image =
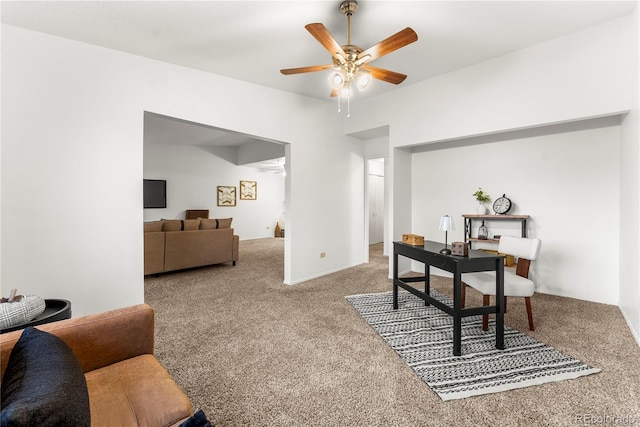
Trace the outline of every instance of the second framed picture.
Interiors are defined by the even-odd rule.
[[[257,181],[240,180],[240,200],[257,200]]]
[[[236,206],[236,186],[217,186],[217,206]]]

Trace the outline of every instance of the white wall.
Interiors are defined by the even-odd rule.
[[[288,283],[297,283],[354,265],[364,262],[365,223],[364,218],[364,194],[365,170],[361,143],[352,140],[348,142],[327,139],[319,133],[309,132],[307,144],[290,145],[292,161],[288,163],[287,178],[294,177],[290,180],[292,197],[287,197],[287,202],[291,201],[293,206],[287,207],[286,222],[286,236],[304,232],[309,238],[301,240],[296,248],[292,248],[291,253],[297,255],[299,260],[291,263],[292,280]],[[295,194],[299,195],[298,204],[294,198]],[[319,257],[324,252],[326,257]]]
[[[144,148],[144,179],[165,179],[167,183],[167,209],[144,209],[144,221],[151,221],[163,218],[172,218],[183,219],[187,209],[209,209],[210,218],[233,218],[232,227],[241,240],[269,237],[274,237],[275,221],[283,219],[285,195],[284,191],[284,177],[282,173],[277,174],[261,171],[255,168],[235,165],[216,155],[210,147],[202,146],[147,144]],[[217,189],[219,185],[236,186],[236,206],[217,207]],[[257,182],[257,200],[240,200],[240,180],[251,180]]]
[[[438,230],[440,216],[448,214],[453,217],[456,229],[449,233],[449,241],[464,241],[464,224],[461,214],[474,214],[477,203],[472,195],[479,186],[491,195],[492,202],[505,192],[514,204],[509,214],[529,214],[527,236],[539,238],[543,241],[539,259],[532,264],[532,277],[540,292],[611,304],[618,304],[618,275],[619,209],[620,205],[619,150],[620,130],[618,126],[543,136],[538,136],[414,154],[412,160],[412,230],[430,240],[444,242],[444,233]],[[520,235],[520,222],[488,222],[489,235]],[[474,223],[473,235],[477,235],[478,223]]]
[[[364,194],[364,164],[361,144],[343,134],[343,122],[335,119],[335,111],[329,103],[144,58],[2,24],[2,180],[2,290],[11,287],[48,298],[71,299],[75,316],[143,302],[142,182],[143,176],[143,118],[146,111],[290,144],[286,183],[287,195],[285,282],[292,283],[355,265],[364,261]],[[319,251],[326,251],[327,258],[319,259]]]
[[[2,192],[2,292],[15,286],[21,293],[71,300],[74,316],[141,302],[144,298],[142,282],[142,209],[139,205],[142,197],[142,164],[143,110],[137,100],[141,88],[129,79],[130,67],[139,68],[118,53],[12,28],[2,25]]]
[[[412,220],[412,174],[411,154],[408,150],[400,149],[393,149],[390,153],[390,163],[392,174],[387,173],[385,181],[390,181],[389,186],[391,190],[392,198],[390,205],[389,218],[390,227],[389,232],[389,242],[402,240],[402,234],[409,233],[418,234],[413,231]],[[404,257],[399,257],[398,270],[401,274],[406,271],[410,270],[411,261]],[[390,248],[390,252],[389,277],[393,277],[393,248]]]
[[[381,95],[366,103],[357,105],[358,114],[353,116],[347,129],[350,133],[390,125],[391,146],[410,146],[540,126],[628,111],[633,105],[632,92],[634,59],[637,55],[634,49],[634,23],[630,15],[599,25],[446,74]]]
[[[389,163],[389,136],[384,136],[373,139],[367,140],[364,145],[365,155],[365,159],[380,159],[383,161],[384,169],[381,174],[384,176],[388,175],[388,171],[392,170],[388,163]],[[391,180],[385,179],[384,182],[384,192],[383,196],[384,200],[384,231],[383,254],[384,255],[388,256],[391,244],[391,241],[389,235],[390,230],[389,223],[389,214],[391,210],[389,193],[391,192],[390,185]],[[369,226],[369,220],[368,215],[365,215],[366,223],[367,230]],[[368,263],[368,252],[366,255]]]
[[[622,123],[620,179],[621,183],[620,250],[620,304],[621,310],[635,335],[636,340],[640,343],[640,261],[640,197],[640,122],[638,109],[640,88],[639,80],[640,70],[640,11],[637,6],[634,11],[635,27],[634,39],[635,43],[635,59],[631,69],[634,76],[630,89],[635,107],[629,114]]]
[[[640,195],[638,141],[638,8],[632,14],[543,43],[379,96],[357,106],[359,114],[353,116],[347,127],[348,133],[357,133],[389,125],[391,152],[398,153],[398,148],[432,144],[458,146],[465,142],[476,143],[502,139],[503,134],[525,129],[539,130],[552,129],[559,124],[619,115],[623,119],[618,147],[622,159],[618,165],[620,187],[609,190],[620,197],[619,207],[614,207],[610,222],[619,224],[619,250],[599,251],[604,265],[613,265],[619,276],[618,282],[607,286],[606,295],[600,295],[600,290],[592,289],[587,292],[591,296],[609,301],[619,296],[619,304],[637,339],[640,335],[639,271],[637,267],[639,231],[638,199]],[[390,234],[396,239],[415,224],[406,214],[412,203],[404,201],[405,192],[419,191],[413,187],[423,182],[411,182],[409,186],[394,186],[391,195],[393,208]],[[401,156],[391,163],[393,170],[387,177],[395,179],[411,167],[411,160]],[[578,218],[574,227],[587,230],[592,224],[588,215]],[[572,162],[567,165],[566,173],[571,174],[575,167],[580,172],[582,167]],[[567,253],[573,247],[569,242],[562,252]],[[538,181],[532,180],[530,186],[535,187]],[[480,184],[472,182],[472,188]]]

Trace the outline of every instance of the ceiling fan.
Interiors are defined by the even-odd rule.
[[[407,75],[369,65],[370,62],[416,41],[418,37],[414,30],[408,27],[391,36],[375,45],[365,50],[358,46],[351,43],[351,17],[358,7],[358,2],[354,0],[346,0],[341,3],[340,10],[347,18],[347,43],[341,47],[322,23],[312,23],[305,26],[311,35],[318,40],[323,47],[332,55],[333,64],[311,66],[296,68],[282,69],[280,73],[287,75],[320,71],[331,69],[335,71],[330,75],[330,81],[333,87],[331,96],[343,96],[349,98],[352,93],[352,82],[362,90],[368,85],[372,78],[398,85],[405,80]]]

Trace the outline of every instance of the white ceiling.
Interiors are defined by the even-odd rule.
[[[238,133],[231,133],[224,129],[215,128],[210,126],[152,113],[145,113],[144,118],[144,135],[145,143],[180,145],[219,146],[232,146],[236,147],[255,140],[253,137]]]
[[[247,135],[184,120],[148,112],[144,113],[144,144],[191,145],[217,147],[231,147],[235,148],[258,141],[262,144],[277,144],[270,141],[263,140]],[[261,161],[242,165],[252,167],[268,172],[280,173],[284,171],[285,161],[284,156],[275,158],[267,158]],[[238,164],[237,157],[227,151],[224,156],[229,161]]]
[[[346,19],[338,9],[341,1],[11,1],[2,0],[2,19],[5,23],[119,50],[304,95],[325,99],[329,96],[328,71],[289,76],[281,75],[279,69],[331,63],[330,54],[305,30],[304,25],[315,22],[323,23],[341,45],[346,43]],[[373,62],[375,66],[407,74],[405,86],[608,20],[630,12],[638,1],[361,1],[352,19],[352,42],[366,49],[409,25],[418,33],[418,41]],[[376,80],[360,98],[392,90],[396,86]]]
[[[2,0],[1,19],[3,23],[102,46],[307,96],[329,100],[328,71],[284,76],[279,69],[331,63],[330,55],[303,27],[309,23],[319,22],[325,25],[340,44],[346,44],[346,19],[339,10],[339,1],[7,1]],[[352,20],[352,43],[366,49],[409,25],[418,33],[418,41],[372,62],[372,65],[409,75],[401,86],[406,86],[612,19],[630,12],[638,5],[636,1],[387,1],[361,0]],[[185,131],[181,143],[219,145],[238,145],[245,136],[220,137],[219,130],[208,128],[185,130],[185,123],[172,121],[158,126],[165,126],[163,132],[152,132],[159,138],[144,143],[161,143],[163,136],[180,128]],[[393,90],[395,85],[375,80],[365,92],[356,94],[360,99]],[[207,129],[213,133],[203,135]]]

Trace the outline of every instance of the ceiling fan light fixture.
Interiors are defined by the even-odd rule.
[[[332,72],[329,77],[329,80],[333,88],[337,89],[341,89],[344,85],[346,80],[344,73],[340,70],[335,70],[337,71]]]
[[[358,87],[360,90],[364,90],[370,83],[372,79],[371,73],[367,70],[359,70],[357,74],[356,75],[356,83]]]

